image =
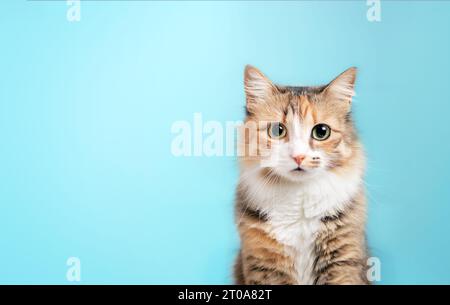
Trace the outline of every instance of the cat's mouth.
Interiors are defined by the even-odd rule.
[[[292,172],[300,172],[304,171],[302,168],[298,167],[294,169],[293,168]]]

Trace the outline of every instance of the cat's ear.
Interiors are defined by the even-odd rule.
[[[357,71],[357,67],[351,67],[342,73],[329,83],[324,90],[324,93],[327,99],[344,102],[346,106],[350,105],[353,97],[355,94],[354,88],[356,79]]]
[[[272,95],[277,92],[277,88],[263,73],[253,66],[247,65],[244,72],[244,82],[247,104],[247,105],[259,103],[266,101],[268,97]]]

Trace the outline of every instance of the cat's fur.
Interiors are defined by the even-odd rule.
[[[241,247],[236,261],[234,273],[236,284],[368,284],[366,262],[368,255],[366,248],[365,230],[366,208],[363,183],[364,155],[353,124],[350,111],[356,74],[356,68],[350,68],[327,85],[318,87],[289,87],[275,85],[255,67],[247,66],[244,73],[247,104],[246,127],[256,122],[257,132],[242,132],[241,151],[245,152],[240,159],[240,176],[236,198],[236,220],[241,240]],[[283,139],[269,139],[265,125],[259,122],[281,122],[287,127],[287,136]],[[311,130],[317,123],[325,123],[331,127],[331,136],[322,142],[311,138]],[[292,171],[298,166],[292,157],[301,153],[304,159],[300,166],[302,170]],[[275,156],[279,159],[273,164],[268,165],[263,162]]]

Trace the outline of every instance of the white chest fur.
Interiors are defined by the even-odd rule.
[[[286,253],[293,258],[295,267],[298,284],[313,284],[313,264],[315,259],[314,248],[316,236],[320,228],[322,217],[343,209],[348,201],[357,191],[361,181],[359,175],[351,175],[347,177],[341,177],[331,173],[325,173],[310,181],[299,184],[266,185],[263,180],[256,175],[252,177],[247,177],[240,182],[247,187],[249,203],[266,214],[270,225],[269,233],[279,242],[284,245]]]

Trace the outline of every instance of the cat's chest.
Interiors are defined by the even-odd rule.
[[[332,215],[343,209],[357,190],[359,183],[358,177],[351,179],[330,175],[322,177],[307,184],[298,185],[281,185],[274,187],[267,187],[256,179],[247,184],[247,188],[250,195],[249,203],[267,215],[268,221],[267,232],[281,244],[285,246],[286,254],[292,258],[294,265],[296,277],[298,284],[313,284],[314,280],[313,266],[316,257],[314,252],[316,239],[322,225],[321,219],[325,216]]]
[[[336,210],[340,208],[344,199],[334,186],[332,188],[327,185],[320,187],[316,185],[312,187],[294,188],[280,188],[272,192],[268,191],[260,195],[259,205],[266,211],[268,218],[268,233],[277,240],[280,244],[284,245],[286,254],[292,258],[294,267],[294,273],[298,284],[313,284],[314,280],[314,274],[313,269],[316,256],[314,249],[315,249],[316,238],[321,229],[322,225],[321,219],[325,216],[335,213]]]
[[[313,266],[315,258],[314,248],[316,236],[320,229],[320,215],[308,216],[308,212],[311,208],[311,199],[301,195],[295,194],[292,196],[287,196],[277,203],[277,207],[270,212],[269,221],[269,234],[273,236],[276,240],[285,246],[286,254],[292,258],[294,264],[296,279],[299,284],[313,284],[314,279],[313,274]]]

